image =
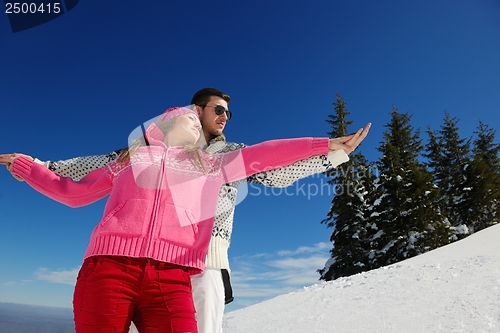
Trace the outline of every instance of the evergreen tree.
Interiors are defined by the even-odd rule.
[[[350,154],[350,160],[327,174],[331,178],[328,183],[335,188],[335,193],[330,210],[327,215],[328,217],[321,222],[334,229],[329,240],[333,242],[330,258],[323,269],[317,270],[321,275],[320,279],[330,280],[368,270],[367,254],[370,246],[366,241],[366,220],[365,216],[366,206],[366,198],[370,192],[369,188],[372,178],[370,166],[361,152]],[[347,126],[353,122],[345,119],[350,113],[346,110],[344,101],[338,92],[334,105],[335,115],[329,115],[327,122],[333,129],[328,133],[331,138],[347,135]]]
[[[347,130],[348,126],[352,124],[352,122],[346,118],[351,112],[347,111],[345,102],[341,96],[338,92],[336,96],[337,97],[336,102],[332,103],[334,107],[334,114],[327,115],[328,119],[326,121],[331,127],[331,131],[327,132],[327,133],[330,138],[334,138],[344,136],[348,134]]]
[[[430,139],[426,149],[424,156],[428,158],[427,164],[433,172],[435,182],[442,192],[443,212],[455,229],[456,238],[462,238],[469,234],[469,229],[467,225],[467,219],[464,218],[462,208],[468,204],[465,201],[468,196],[467,175],[466,169],[471,165],[470,150],[470,140],[460,138],[457,125],[458,120],[445,111],[444,125],[442,125],[440,130],[432,132],[428,127],[428,132]]]
[[[464,203],[460,208],[460,214],[468,223],[471,233],[483,229],[499,222],[500,204],[500,159],[499,157],[500,145],[494,143],[495,135],[495,131],[490,128],[485,124],[480,122],[476,132],[476,138],[473,143],[473,158],[469,168],[466,169],[467,179],[465,183],[465,187],[466,191]]]
[[[379,150],[383,155],[378,162],[380,178],[376,192],[377,198],[373,205],[373,211],[370,216],[370,221],[373,229],[378,231],[370,238],[372,249],[370,264],[372,268],[388,265],[428,251],[448,243],[450,235],[450,229],[445,218],[441,213],[439,202],[440,192],[434,183],[432,175],[418,159],[423,147],[421,143],[419,130],[415,131],[410,124],[411,116],[407,113],[401,114],[393,107],[390,124],[386,125],[387,130],[384,134],[384,139]]]
[[[335,194],[327,219],[321,221],[334,228],[329,240],[333,243],[330,259],[322,270],[320,270],[321,278],[328,281],[369,270],[369,259],[370,245],[367,239],[369,228],[367,216],[371,192],[371,185],[374,179],[371,166],[366,160],[362,153],[351,154],[351,160],[345,164],[341,171],[337,170],[339,175],[335,177],[338,181],[335,185]]]

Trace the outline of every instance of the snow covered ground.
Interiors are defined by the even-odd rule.
[[[227,313],[224,322],[224,333],[253,333],[284,332],[288,333],[345,332],[368,333],[409,332],[413,333],[446,332],[500,332],[500,224],[481,231],[462,240],[449,245],[393,265],[329,282],[322,282],[288,294],[242,309]]]

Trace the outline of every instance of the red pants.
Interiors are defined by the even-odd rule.
[[[132,319],[140,333],[178,333],[197,332],[191,285],[190,275],[185,268],[172,264],[159,262],[151,259],[114,256],[95,256],[86,259],[78,275],[73,302],[76,333],[127,333]]]

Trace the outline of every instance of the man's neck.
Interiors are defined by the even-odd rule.
[[[216,136],[210,133],[204,132],[204,136],[207,143],[208,145],[209,143],[212,139],[216,137]]]
[[[208,147],[212,143],[216,142],[221,141],[226,141],[224,134],[222,134],[218,136],[214,135],[210,135],[206,142]]]

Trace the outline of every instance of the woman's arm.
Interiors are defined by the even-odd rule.
[[[87,205],[96,201],[108,195],[111,191],[113,183],[106,168],[98,169],[90,173],[77,183],[70,178],[62,177],[50,171],[46,167],[35,162],[31,159],[23,156],[12,158],[11,167],[11,173],[25,180],[31,187],[54,200],[72,207],[78,207]]]
[[[39,164],[40,164],[57,174],[64,177],[69,177],[75,180],[79,180],[92,171],[104,167],[113,161],[118,157],[122,150],[117,150],[106,154],[77,157],[65,160],[60,160],[55,162],[51,161],[42,161],[36,158],[32,158],[31,156],[17,153],[11,154],[0,154],[0,162],[5,159],[15,155],[29,157]],[[20,179],[13,175],[17,180],[24,181]]]
[[[56,162],[51,161],[41,162],[40,163],[46,166],[50,170],[63,177],[69,177],[75,180],[79,180],[89,173],[97,169],[104,167],[113,161],[118,157],[122,150],[116,150],[107,154],[86,156],[78,157],[66,160],[60,160]]]
[[[347,154],[355,150],[367,135],[371,126],[370,122],[365,127],[358,130],[355,134],[343,137],[331,139],[318,139],[310,138],[277,140],[269,141],[226,154],[223,171],[225,179],[229,182],[245,178],[260,172],[269,171],[310,157],[316,155],[327,155],[331,162],[335,166],[348,160]],[[297,179],[293,179],[292,183]]]
[[[329,152],[328,155],[319,155],[304,159],[289,165],[271,170],[257,173],[246,178],[248,182],[265,186],[281,188],[292,185],[296,181],[312,175],[325,172],[349,160],[348,156],[344,150],[335,150]]]
[[[224,154],[216,155],[221,164],[225,182],[230,182],[246,178],[249,176],[260,172],[267,171],[281,167],[315,155],[327,155],[329,148],[329,139],[325,138],[302,138],[298,139],[288,139],[268,141]]]

